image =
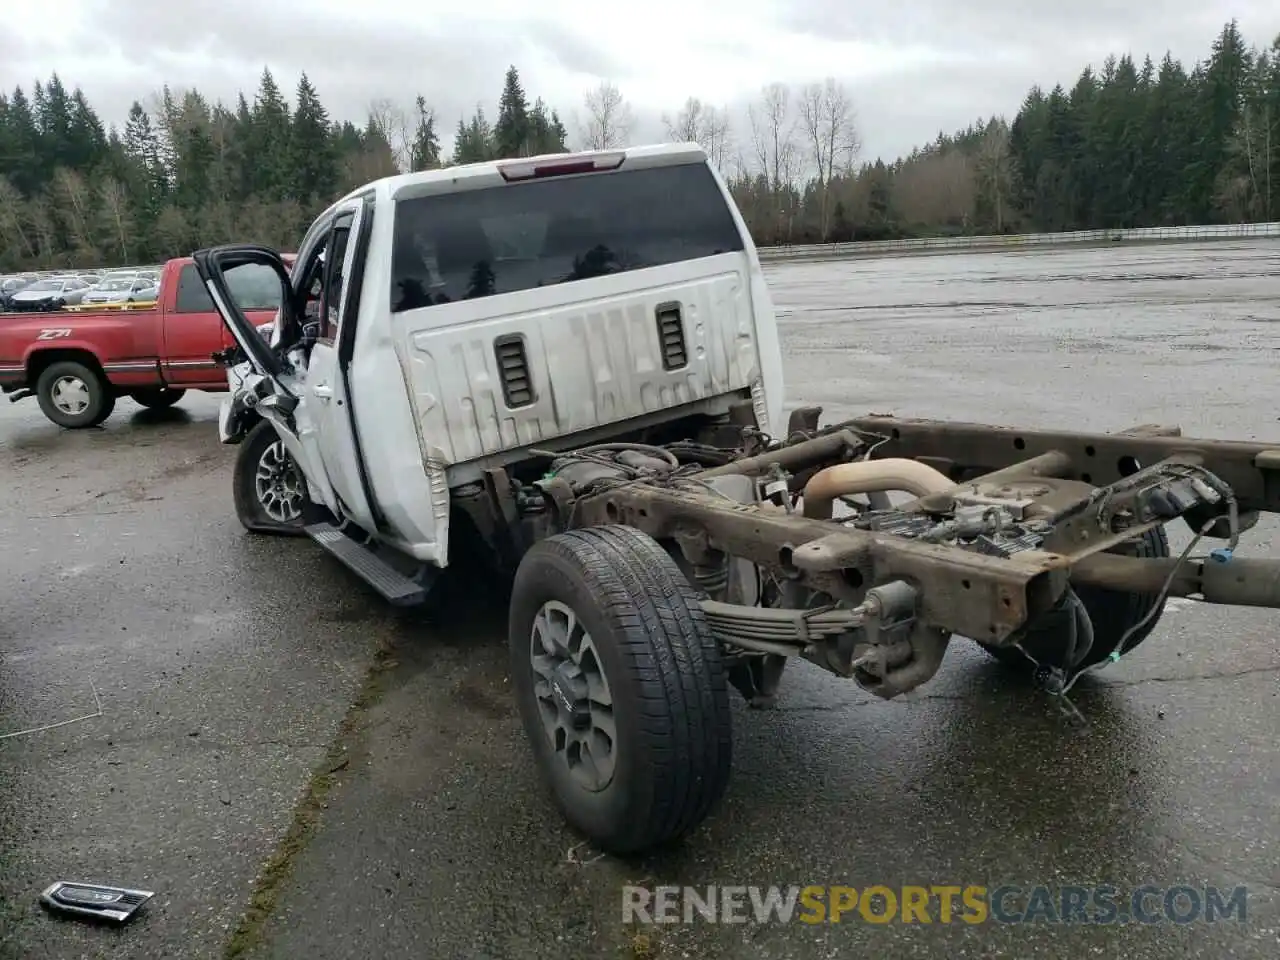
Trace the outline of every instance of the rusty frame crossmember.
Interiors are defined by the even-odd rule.
[[[626,523],[660,539],[674,539],[689,556],[706,550],[743,558],[844,602],[859,603],[870,586],[901,579],[921,586],[919,619],[928,626],[998,645],[1012,641],[1023,624],[1054,607],[1071,581],[1152,594],[1167,587],[1170,596],[1197,596],[1208,602],[1280,608],[1280,561],[1233,559],[1231,563],[1187,563],[1175,570],[1175,559],[1139,559],[1104,551],[1165,521],[1149,519],[1113,537],[1108,530],[1090,540],[1086,525],[1075,530],[1086,542],[999,557],[813,519],[780,509],[738,503],[695,487],[629,483],[586,496],[575,505],[575,525]],[[778,464],[798,478],[817,469],[863,456],[918,458],[963,484],[1034,478],[1061,481],[1054,492],[1060,500],[1079,501],[1090,486],[1108,486],[1168,461],[1202,466],[1233,488],[1242,530],[1252,525],[1260,512],[1280,512],[1280,449],[1263,444],[1183,438],[1177,428],[1145,426],[1114,434],[1041,431],[938,421],[866,417],[831,426],[815,436],[697,474],[702,479],[731,473],[762,474]],[[1226,535],[1217,526],[1206,535]]]
[[[1052,454],[1060,467],[1053,475],[1103,486],[1119,481],[1139,468],[1174,457],[1195,459],[1232,487],[1243,514],[1280,513],[1280,446],[1261,443],[1184,438],[1177,427],[1143,425],[1113,434],[1034,430],[958,422],[871,416],[852,420],[840,426],[888,438],[874,451],[874,457],[907,457],[928,463],[958,481],[1009,467],[1031,459]]]

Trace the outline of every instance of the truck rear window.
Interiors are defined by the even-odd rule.
[[[231,293],[242,310],[277,310],[280,305],[281,284],[277,274],[269,267],[259,264],[244,264],[226,271],[225,276]],[[216,309],[193,263],[184,265],[180,271],[174,313],[215,313]]]
[[[391,305],[396,312],[575,281],[744,250],[743,240],[719,186],[705,163],[681,165],[524,182],[489,188],[402,200],[396,206],[393,243]]]

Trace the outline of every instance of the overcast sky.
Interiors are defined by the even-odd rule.
[[[1205,57],[1215,33],[1234,15],[1250,44],[1268,45],[1280,30],[1280,0],[1161,0],[1155,4],[1121,0],[901,0],[892,4],[841,0],[647,0],[641,4],[576,0],[265,0],[5,0],[0,26],[0,84],[9,89],[57,71],[69,88],[79,85],[108,122],[121,122],[130,104],[167,84],[176,89],[195,86],[212,99],[232,101],[239,90],[252,94],[264,64],[289,91],[305,69],[334,118],[363,121],[370,99],[386,97],[409,106],[419,91],[435,109],[446,134],[480,102],[492,118],[506,66],[516,64],[528,90],[559,109],[572,134],[584,91],[606,77],[619,86],[641,119],[635,139],[659,138],[661,113],[675,112],[689,95],[739,111],[771,80],[799,85],[831,74],[844,82],[856,104],[865,159],[891,158],[981,115],[1015,112],[1030,85],[1070,84],[1086,63],[1100,63],[1108,52],[1161,55],[1168,49],[1186,63]],[[745,118],[736,131],[746,140]]]

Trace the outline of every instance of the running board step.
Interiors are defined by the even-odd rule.
[[[331,523],[316,523],[305,527],[307,535],[395,606],[412,606],[426,602],[427,593],[422,585],[396,570],[366,547],[346,535]]]

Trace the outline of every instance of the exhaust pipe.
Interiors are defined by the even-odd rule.
[[[948,476],[921,462],[904,458],[890,458],[834,465],[818,472],[805,485],[803,493],[803,514],[808,518],[825,520],[831,518],[834,500],[839,497],[863,493],[898,491],[909,493],[920,498],[955,489],[956,485]]]
[[[10,402],[15,402],[29,397],[33,395],[33,391],[29,388],[21,388],[9,394],[9,398]]]

